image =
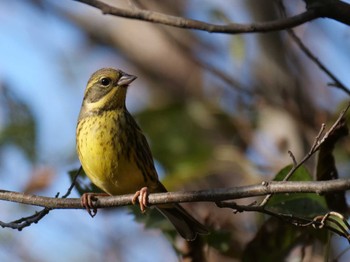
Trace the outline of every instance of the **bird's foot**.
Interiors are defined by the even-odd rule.
[[[137,191],[133,197],[132,202],[134,205],[138,199],[138,201],[140,206],[141,213],[142,212],[143,214],[146,210],[148,203],[148,194],[149,196],[148,188],[146,187],[144,187]]]
[[[100,196],[101,197],[105,196],[109,196],[108,194],[104,193],[84,193],[81,197],[81,205],[84,207],[91,217],[94,217],[97,213],[97,209],[94,205],[94,201],[96,201],[96,196]]]

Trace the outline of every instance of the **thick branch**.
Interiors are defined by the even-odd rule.
[[[288,181],[274,182],[263,182],[262,184],[224,189],[218,189],[184,192],[178,192],[158,193],[149,195],[149,205],[169,203],[194,202],[214,202],[258,196],[280,193],[315,193],[319,194],[329,192],[350,190],[350,179],[336,179],[338,180],[325,181],[303,182],[292,182]],[[44,207],[52,209],[79,209],[83,208],[78,198],[73,198],[67,199],[38,196],[4,190],[0,190],[0,200],[15,202],[24,204]],[[132,195],[123,195],[121,196],[101,197],[96,201],[95,206],[100,208],[131,205]]]
[[[326,0],[328,1],[322,0],[323,1],[317,0],[304,0],[307,6],[307,9],[314,9],[318,11],[319,16],[324,17],[330,18],[350,26],[350,5],[347,3],[343,1],[335,0]]]
[[[138,9],[124,9],[112,6],[97,0],[75,0],[77,1],[91,6],[101,10],[103,14],[107,14],[115,16],[161,24],[186,29],[192,29],[210,32],[211,33],[225,33],[230,34],[245,33],[268,32],[277,31],[295,27],[315,19],[319,17],[318,12],[313,9],[308,10],[300,14],[294,16],[273,21],[263,22],[248,24],[242,24],[232,23],[225,25],[218,25],[192,19],[163,14],[158,12]]]

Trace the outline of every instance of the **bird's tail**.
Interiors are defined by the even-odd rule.
[[[182,207],[178,204],[173,204],[169,205],[163,205],[157,208],[174,226],[179,234],[185,239],[189,241],[194,241],[198,234],[204,235],[209,233],[205,226],[200,223],[194,218]]]

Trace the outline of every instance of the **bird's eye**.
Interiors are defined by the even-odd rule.
[[[111,83],[111,79],[107,77],[105,77],[101,79],[101,83],[103,86],[107,86]]]

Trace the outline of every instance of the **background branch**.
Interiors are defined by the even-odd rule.
[[[350,89],[343,84],[326,66],[326,65],[321,62],[312,52],[303,42],[296,34],[293,29],[288,29],[287,32],[303,53],[314,63],[319,67],[321,71],[322,71],[332,79],[333,83],[331,83],[328,85],[336,87],[342,90],[348,95],[350,95]],[[286,10],[282,0],[279,3],[283,16],[286,16]]]
[[[319,17],[318,13],[313,9],[308,10],[300,14],[287,18],[281,19],[274,21],[245,24],[232,23],[225,25],[218,25],[192,19],[188,19],[181,17],[174,16],[152,11],[144,10],[133,8],[132,10],[128,9],[124,9],[112,6],[97,0],[75,0],[81,2],[101,10],[103,14],[107,14],[115,16],[138,20],[155,23],[181,28],[186,29],[192,29],[210,32],[211,33],[224,33],[229,34],[246,33],[269,32],[281,30],[294,27],[303,24]]]

